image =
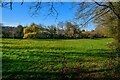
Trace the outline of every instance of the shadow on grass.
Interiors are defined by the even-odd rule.
[[[25,61],[13,59],[11,59],[8,57],[3,57],[3,79],[1,80],[87,80],[85,79],[92,80],[114,80],[112,79],[117,80],[119,80],[120,77],[119,72],[118,74],[119,76],[111,76],[110,72],[114,70],[112,69],[103,69],[93,70],[89,71],[88,69],[84,69],[84,67],[73,68],[69,69],[68,70],[66,73],[63,73],[63,69],[61,69],[61,70],[57,72],[58,71],[52,71],[51,69],[48,71],[42,71],[42,69],[41,67],[41,71],[36,71],[38,70],[32,71],[28,69],[26,69],[30,66],[34,65],[36,63],[33,61]],[[18,67],[20,67],[20,69],[16,69],[16,67],[20,66]],[[98,74],[103,73],[105,74],[100,75]],[[117,69],[120,69],[120,67],[117,67]],[[18,63],[19,65],[17,65]]]
[[[46,71],[42,70],[46,65],[43,64],[45,63],[41,64],[43,66],[37,66],[38,68],[41,67],[41,70],[37,71],[36,69],[36,65],[39,65],[34,61],[26,61],[14,59],[10,59],[9,57],[3,57],[2,59],[3,63],[2,67],[3,71],[2,76],[3,77],[2,80],[42,80],[40,79],[44,80],[49,79],[53,79],[55,80],[61,76],[61,72],[52,71],[50,68],[49,71]],[[30,67],[33,66],[32,68]],[[34,71],[31,71],[32,70]]]
[[[0,42],[0,44],[14,44],[11,42]]]
[[[14,59],[9,59],[11,58],[7,57],[4,56],[2,60],[3,60],[3,80],[7,79],[8,80],[87,80],[85,79],[92,80],[114,80],[120,80],[117,78],[120,78],[119,71],[118,73],[119,77],[117,76],[111,76],[110,72],[114,70],[112,69],[102,69],[89,71],[88,69],[84,69],[84,67],[80,67],[73,69],[75,68],[67,69],[69,70],[65,73],[63,73],[63,71],[62,67],[60,71],[52,71],[52,69],[51,69],[48,71],[43,71],[42,68],[45,66],[47,66],[45,61],[41,62],[40,62],[43,67],[39,66],[37,66],[37,68],[41,67],[41,70],[41,71],[34,70],[32,71],[28,69],[28,67],[33,66],[34,69],[35,67],[34,63],[35,64],[38,65],[39,61],[37,62],[33,61],[35,60],[26,61]],[[68,59],[72,59],[74,63],[75,58],[77,61],[78,59],[73,57],[69,57],[70,56],[76,56],[76,57],[80,56],[91,57],[100,57],[107,58],[112,57],[110,56],[116,57],[115,54],[110,54],[112,53],[108,51],[103,49],[96,49],[92,50],[88,50],[88,52],[56,52],[32,51],[28,51],[28,54],[23,54],[25,53],[19,54],[15,54],[19,57],[23,56],[36,57],[40,56],[42,58],[51,58],[49,62],[51,62],[56,63],[55,58],[57,58],[57,59],[61,57],[61,54],[63,54],[63,56],[67,56],[70,58],[66,58]],[[48,50],[46,49],[59,50],[65,50],[65,48],[57,48],[39,47],[35,47],[35,49],[43,49]],[[5,46],[5,48],[10,49],[14,49],[14,50],[18,49],[25,50],[26,48],[29,49],[34,49],[31,47],[22,48],[16,47],[9,47]],[[116,68],[116,69],[120,69],[119,64]],[[79,61],[83,62],[85,61],[81,59]],[[13,50],[12,52],[9,51],[10,54],[12,54]],[[58,64],[62,64],[62,62]],[[19,68],[19,69],[17,68],[18,66]],[[100,72],[101,74],[101,75],[99,74]],[[16,53],[18,52],[13,52]],[[92,63],[92,60],[91,61]]]
[[[83,71],[78,69],[75,71],[66,73],[56,72],[37,72],[31,71],[33,72],[27,71],[12,72],[3,72],[3,76],[10,76],[6,78],[3,77],[3,80],[7,79],[12,80],[29,80],[27,79],[32,80],[87,80],[85,79],[92,80],[119,80],[120,77],[116,77],[109,75],[105,75],[102,77],[98,74],[96,78],[96,75],[89,75],[93,73],[98,73],[108,71],[108,72],[112,70],[110,69],[104,69],[92,71],[87,71],[83,70]]]
[[[58,50],[63,50],[70,51],[68,50],[73,50],[76,48],[70,47],[65,47],[67,48],[63,47],[47,47],[43,46],[39,47],[39,46],[34,47],[33,45],[33,47],[31,46],[17,47],[19,46],[4,46],[1,48],[6,49],[12,50],[10,49],[17,50],[29,50],[27,51],[36,49],[39,50],[44,50],[42,51],[49,50],[53,50],[51,51]],[[70,52],[67,52],[63,51],[65,52],[61,51],[61,52],[67,54],[81,54],[84,53],[82,54],[86,53],[95,53],[95,52],[99,54],[102,53],[100,54],[106,53],[104,54],[112,53],[108,50],[104,49],[95,49],[89,50],[88,48],[87,52],[76,52],[78,51],[72,52],[74,51]],[[90,55],[92,54],[87,54]],[[48,51],[48,53],[49,53],[49,52]],[[53,53],[54,53],[54,52],[53,51]],[[93,55],[94,55],[95,54],[93,54]]]
[[[32,39],[30,40],[41,41],[66,41],[70,40],[68,41],[73,40],[83,40],[81,39],[68,39],[70,38],[63,39],[65,38],[61,39],[63,38],[59,39],[55,38],[57,39]]]
[[[27,50],[28,49],[28,50],[31,50],[31,49],[39,49],[39,50],[50,50],[51,48],[52,50],[66,50],[67,48],[64,48],[64,47],[45,47],[45,46],[41,46],[41,47],[37,46],[36,47],[34,46],[32,47],[32,46],[24,46],[24,47],[18,47],[18,46],[3,46],[2,48],[4,49],[10,49],[11,50],[11,49],[18,50],[19,49],[19,50]],[[68,49],[69,49],[69,48]]]
[[[74,71],[70,72],[69,71],[66,75],[66,78],[69,79],[70,78],[72,80],[88,80],[86,79],[91,80],[119,80],[120,76],[114,76],[116,75],[112,76],[110,73],[112,72],[112,69],[103,69],[88,71],[81,68],[77,68],[79,69],[74,69]],[[106,72],[108,73],[105,73]]]
[[[4,50],[3,53],[6,54],[6,53],[7,52],[8,55],[10,54],[12,55],[13,53],[13,55],[16,54],[19,56],[23,56],[21,55],[26,56],[30,56],[30,57],[34,56],[38,57],[37,56],[45,57],[43,56],[50,57],[57,57],[58,58],[62,56],[60,55],[69,56],[74,56],[78,57],[82,56],[86,57],[84,56],[89,57],[104,57],[102,58],[116,57],[116,54],[113,53],[109,51],[102,49],[98,50],[100,49],[92,50],[87,51],[89,52],[79,52],[75,51],[71,52],[67,52],[63,51],[65,52],[61,51],[66,49],[62,48],[64,49],[58,48],[50,48],[42,47],[38,47],[35,49],[39,49],[37,50],[30,51],[32,48],[28,50],[23,48],[13,47],[15,48],[11,47],[13,48],[8,47],[9,50],[10,50],[9,53],[9,54],[8,53],[8,51],[7,51]],[[49,52],[45,52],[48,50],[51,49],[54,51],[57,50],[62,50],[57,52],[51,52],[53,51]],[[21,53],[23,54],[19,54],[19,52],[15,50],[22,50]],[[42,51],[38,50],[41,49]],[[9,49],[14,49],[12,50]]]
[[[4,79],[2,80],[7,79],[11,80],[9,79],[14,80],[14,79],[17,80],[51,80],[54,79],[54,80],[58,79],[56,80],[61,79],[62,80],[61,74],[57,72],[37,72],[31,71],[33,72],[27,71],[21,71],[17,72],[5,72],[4,71],[3,76],[10,76],[6,78],[2,78]]]

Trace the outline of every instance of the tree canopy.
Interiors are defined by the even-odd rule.
[[[32,24],[28,27],[24,28],[24,37],[22,38],[36,38],[36,36],[39,32],[40,30],[38,26],[34,24]]]

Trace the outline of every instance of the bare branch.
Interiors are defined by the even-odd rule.
[[[108,8],[110,7],[104,4],[101,4],[95,1],[95,3],[99,6],[103,6]]]
[[[83,26],[87,24],[89,22],[95,18],[97,19],[98,18],[104,15],[110,11],[110,10],[105,11],[107,12],[102,12],[98,14],[95,15],[86,21],[83,25]]]
[[[42,7],[41,4],[41,2],[37,2],[31,5],[33,6],[30,6],[30,11],[32,11],[32,15],[30,16],[34,16],[38,15]]]
[[[56,14],[56,19],[58,17],[58,13],[54,6],[54,3],[52,1],[51,6],[52,7],[50,7],[48,15],[52,15],[52,16]]]
[[[109,7],[118,18],[120,19],[120,14],[118,14],[115,8],[112,3],[113,2],[109,2]]]
[[[3,7],[3,8],[7,6],[9,3],[8,2],[4,2],[4,4],[3,2],[1,7]]]
[[[10,0],[10,8],[12,11],[12,0]]]
[[[110,4],[108,5],[100,4],[97,2],[95,2],[97,5],[105,7],[111,9],[111,12],[112,10],[114,14],[120,19],[120,16],[116,11],[115,7],[114,7],[112,2],[107,2]],[[120,3],[120,2],[119,1],[119,3]]]
[[[22,4],[23,6],[24,0],[22,0],[21,6]]]
[[[99,7],[94,4],[86,5],[84,3],[80,4],[82,3],[79,4],[80,6],[81,7],[77,6],[79,7],[77,11],[77,15],[76,13],[77,17],[76,19],[79,19],[83,17],[83,15],[85,19],[86,15],[88,18],[88,15],[93,15],[93,12],[95,12],[95,9]]]

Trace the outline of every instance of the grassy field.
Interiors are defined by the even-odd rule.
[[[69,40],[61,39],[2,39],[2,56],[3,64],[2,62],[3,79],[14,80],[14,79],[19,80],[30,80],[28,79],[37,80],[61,80],[72,79],[70,80],[90,79],[108,79],[108,80],[112,79],[116,79],[120,78],[120,65],[118,61],[120,60],[120,58],[116,57],[116,54],[111,53],[111,51],[106,45],[107,42],[111,42],[112,40],[111,38],[107,38],[105,39],[67,39]]]

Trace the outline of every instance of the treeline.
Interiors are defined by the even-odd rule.
[[[95,30],[89,31],[85,31],[83,28],[82,31],[78,24],[69,22],[60,22],[56,25],[58,26],[52,25],[48,26],[40,25],[42,24],[38,25],[33,23],[31,25],[27,26],[18,25],[17,27],[1,26],[2,28],[2,38],[14,38],[19,39],[26,38],[24,39],[31,38],[46,39],[72,39],[87,38],[92,38],[90,39],[97,38],[101,38],[112,37],[107,33],[106,32],[104,27],[104,29],[102,28],[98,29],[100,28],[98,26]]]

